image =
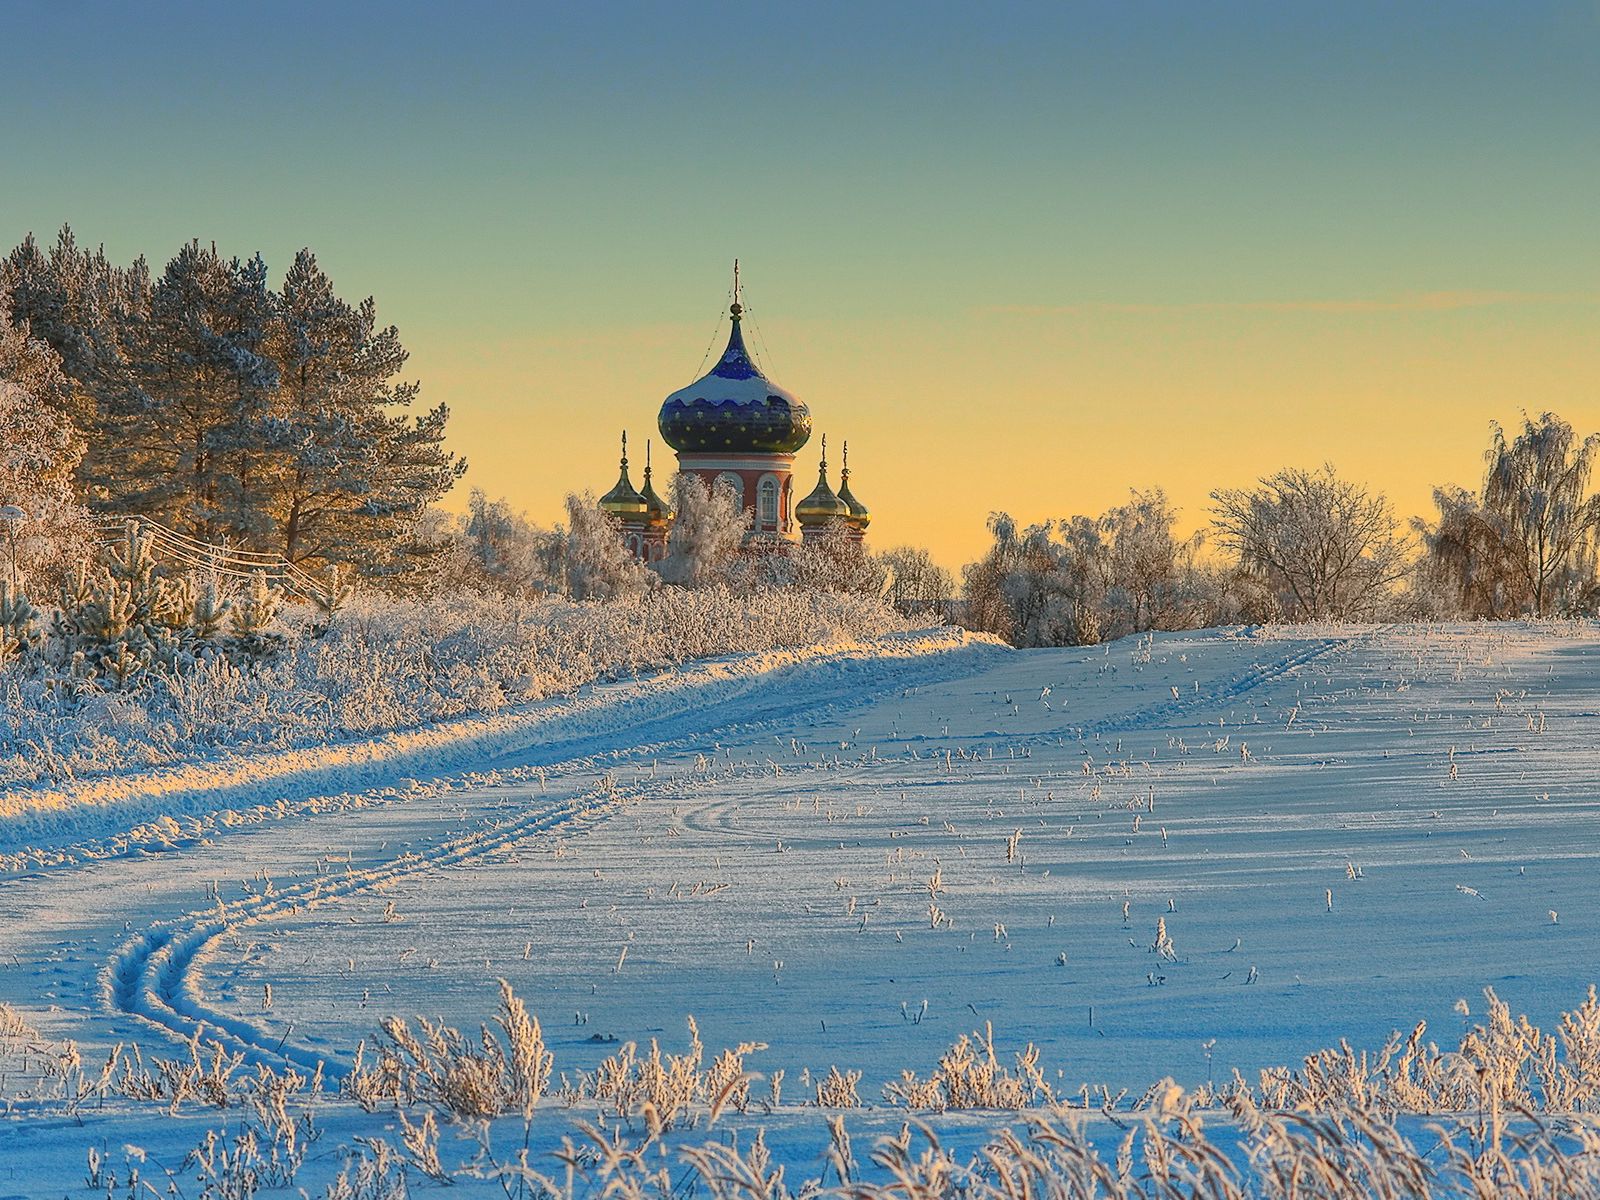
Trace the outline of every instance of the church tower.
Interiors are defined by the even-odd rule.
[[[794,455],[810,439],[811,419],[807,406],[795,395],[768,379],[751,358],[744,343],[736,264],[729,343],[710,373],[665,398],[657,420],[663,440],[677,452],[679,470],[700,476],[710,488],[723,480],[735,490],[752,516],[750,540],[791,538],[795,528],[792,489]]]
[[[796,454],[811,436],[811,417],[805,402],[767,378],[746,349],[742,327],[745,311],[740,298],[738,264],[735,260],[728,346],[710,372],[665,398],[658,415],[660,435],[677,453],[679,471],[699,477],[709,487],[730,486],[751,519],[745,545],[751,553],[789,553],[797,542],[825,542],[836,525],[858,549],[872,517],[851,490],[847,442],[844,449],[839,492],[830,487],[824,437],[817,487],[803,500],[795,500],[793,474]],[[599,501],[599,508],[615,521],[625,544],[641,562],[656,562],[669,555],[674,512],[654,488],[648,440],[642,488],[636,489],[629,478],[627,435],[623,432],[618,481]]]

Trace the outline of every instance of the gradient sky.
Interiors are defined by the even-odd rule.
[[[852,442],[855,490],[875,510],[874,544],[922,543],[952,567],[979,553],[992,509],[1029,521],[1103,509],[1135,487],[1166,486],[1191,526],[1204,520],[1209,490],[1324,459],[1387,492],[1404,515],[1425,510],[1433,484],[1478,482],[1489,421],[1552,408],[1586,431],[1600,428],[1600,3],[1366,3],[706,4],[102,4],[0,0],[7,51],[0,89],[0,241],[51,236],[64,221],[115,258],[164,260],[190,236],[240,255],[260,249],[277,274],[308,244],[348,298],[376,295],[381,318],[399,325],[425,398],[452,406],[451,441],[472,463],[455,505],[473,484],[553,523],[565,492],[613,482],[617,429],[651,435],[660,398],[695,377],[726,301],[730,260],[740,256],[764,367],[810,403],[816,428]],[[805,488],[815,475],[815,441],[796,467]]]

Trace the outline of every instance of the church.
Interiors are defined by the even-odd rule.
[[[793,498],[795,457],[811,438],[812,422],[808,406],[791,392],[768,379],[747,351],[741,326],[744,310],[739,300],[736,265],[729,341],[720,359],[708,374],[665,398],[657,418],[661,438],[676,453],[679,471],[699,476],[710,489],[725,483],[741,498],[751,520],[745,546],[753,552],[781,553],[792,546],[797,525],[802,543],[820,538],[837,522],[851,542],[862,543],[871,515],[849,488],[848,443],[843,448],[838,492],[830,487],[826,436],[822,440],[816,488],[796,503]],[[619,523],[625,543],[640,561],[655,562],[667,556],[674,513],[653,486],[650,444],[647,440],[642,489],[636,489],[630,479],[626,436],[623,432],[620,477],[598,506]]]

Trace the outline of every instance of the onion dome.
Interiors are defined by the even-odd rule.
[[[627,436],[625,430],[622,435],[622,451],[619,480],[615,486],[600,499],[599,506],[602,511],[622,520],[638,519],[644,517],[647,511],[647,501],[632,485],[628,475]]]
[[[849,511],[849,520],[856,527],[863,530],[867,528],[871,520],[870,510],[854,496],[849,487],[848,442],[843,444],[843,462],[841,472],[841,486],[838,493],[838,499],[846,505]]]
[[[647,452],[643,480],[643,486],[640,495],[646,506],[646,517],[652,523],[668,524],[674,515],[670,506],[655,491],[652,484],[651,443],[647,438]]]
[[[741,332],[742,305],[736,300],[730,307],[732,326],[727,349],[710,373],[665,398],[657,422],[665,442],[679,453],[790,454],[804,446],[811,433],[810,410],[798,397],[766,378],[747,352]]]
[[[822,440],[822,456],[819,469],[819,480],[812,492],[795,507],[795,517],[803,527],[820,527],[836,519],[847,518],[850,514],[850,508],[830,487],[827,477],[826,436]]]

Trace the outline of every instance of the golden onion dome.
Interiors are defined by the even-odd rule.
[[[841,472],[841,486],[838,493],[838,499],[846,505],[850,522],[858,528],[864,530],[870,525],[871,519],[870,511],[852,492],[849,485],[850,470],[848,466],[848,442],[843,445],[843,462]]]
[[[822,438],[822,456],[819,468],[819,480],[812,492],[799,502],[795,509],[795,517],[802,526],[809,527],[827,525],[831,520],[849,518],[850,508],[830,487],[827,477],[826,438]]]
[[[599,509],[622,520],[642,518],[647,514],[647,500],[632,486],[628,473],[628,461],[626,453],[626,431],[622,436],[622,453],[619,479],[616,485],[599,500]]]
[[[646,517],[652,524],[664,524],[672,522],[674,514],[669,504],[655,492],[652,484],[651,443],[647,438],[647,448],[646,465],[644,470],[643,485],[640,495],[646,506]]]

